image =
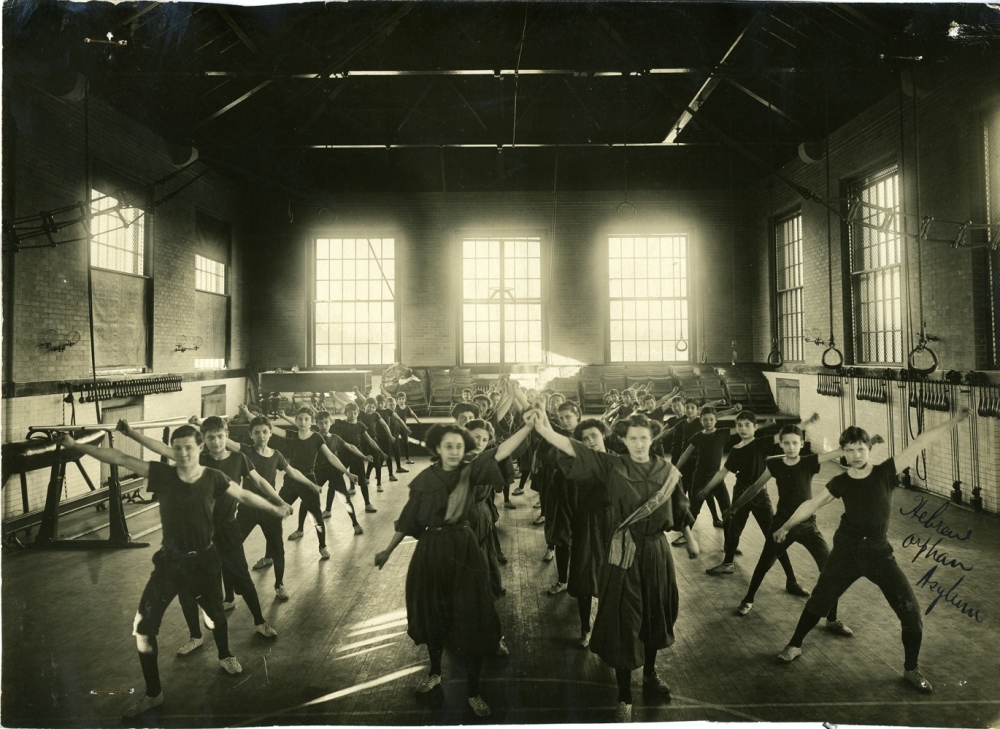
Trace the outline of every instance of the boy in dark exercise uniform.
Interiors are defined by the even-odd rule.
[[[408,442],[408,438],[412,434],[410,429],[402,418],[398,415],[395,398],[391,396],[386,396],[383,401],[382,405],[376,412],[388,423],[392,437],[390,445],[390,450],[387,454],[388,459],[395,458],[396,468],[396,473],[407,473],[408,469],[403,468],[401,461],[401,442]]]
[[[348,469],[326,445],[322,436],[312,430],[313,410],[308,407],[301,407],[296,414],[294,423],[297,430],[293,432],[286,432],[283,453],[290,464],[300,471],[307,478],[308,484],[296,481],[284,482],[279,494],[284,501],[293,504],[301,497],[302,507],[312,515],[319,544],[320,561],[330,560],[330,554],[326,547],[326,532],[319,497],[322,490],[315,483],[315,464],[320,453],[335,468],[343,473],[347,473]],[[303,538],[303,530],[296,530],[289,535],[288,540],[293,541]],[[283,412],[279,414],[287,420]]]
[[[755,500],[757,493],[763,490],[768,480],[773,476],[777,484],[779,499],[776,516],[771,520],[771,529],[779,529],[800,505],[812,498],[811,483],[813,476],[819,472],[822,463],[839,458],[843,454],[840,449],[820,454],[800,455],[804,440],[803,431],[797,425],[785,425],[778,436],[784,455],[769,458],[766,463],[766,469],[752,485],[734,502],[732,513]],[[736,611],[739,616],[746,616],[753,607],[755,596],[766,574],[780,555],[785,553],[790,545],[797,542],[803,545],[813,558],[821,573],[831,553],[825,539],[817,527],[813,516],[792,528],[783,544],[775,543],[771,530],[765,530],[765,544],[752,576],[748,591]],[[827,628],[833,632],[849,637],[854,633],[838,618],[836,601],[827,614]],[[882,442],[880,436],[873,436],[872,443]]]
[[[940,439],[969,416],[970,410],[963,406],[956,416],[920,435],[898,456],[874,466],[869,459],[870,439],[866,431],[855,426],[848,427],[840,436],[840,445],[847,459],[848,471],[831,479],[822,493],[802,504],[773,536],[780,545],[791,530],[837,498],[844,499],[844,513],[834,538],[834,547],[819,577],[811,598],[806,604],[792,638],[778,656],[781,662],[790,662],[801,656],[803,639],[839,597],[860,577],[865,577],[876,584],[900,619],[904,652],[904,680],[922,693],[932,692],[932,685],[921,673],[918,662],[922,635],[922,618],[912,587],[893,557],[887,534],[893,493],[898,481],[897,476],[911,464],[921,451]]]
[[[224,591],[223,608],[228,611],[236,606],[234,593],[242,595],[253,617],[256,631],[266,638],[277,638],[277,632],[264,618],[255,586],[248,570],[243,545],[243,535],[237,516],[237,502],[229,496],[216,499],[213,511],[215,543],[222,566]],[[200,465],[222,472],[229,481],[246,489],[252,481],[253,488],[274,504],[284,507],[284,503],[270,485],[256,473],[253,466],[243,454],[227,451],[228,431],[225,421],[220,417],[212,416],[199,423],[205,447],[200,456]],[[178,655],[187,655],[203,644],[197,604],[193,596],[183,592],[178,597],[190,634],[190,640],[178,649]],[[149,450],[167,458],[173,458],[172,449],[167,445],[133,430],[126,420],[121,420],[118,425],[119,431]],[[191,424],[198,425],[198,417]]]
[[[350,496],[355,491],[354,486],[358,481],[357,475],[349,471],[345,474],[338,471],[325,459],[317,459],[316,468],[316,483],[321,487],[328,484],[326,507],[322,514],[324,518],[332,517],[332,507],[338,492],[344,497],[346,509],[356,536],[365,533],[356,518],[356,514]],[[339,436],[329,431],[334,418],[327,410],[321,410],[316,413],[314,429],[324,438],[327,448],[347,466],[349,456],[365,459],[365,455],[357,448],[348,444]],[[304,529],[304,511],[300,509],[298,530]],[[345,486],[344,479],[346,474],[351,488]]]
[[[742,407],[738,404],[731,409],[717,412],[713,406],[707,405],[702,407],[699,414],[700,428],[688,439],[683,451],[674,465],[684,474],[686,465],[693,455],[696,461],[691,473],[690,488],[690,513],[696,519],[705,500],[698,496],[720,468],[724,448],[736,428],[717,430],[716,425],[718,417],[740,412]],[[719,505],[720,513],[731,506],[727,489],[723,488],[710,495]],[[720,528],[724,526],[717,513],[713,512],[713,525]],[[683,544],[683,535],[672,544]]]
[[[700,501],[704,501],[708,493],[722,484],[729,473],[737,474],[733,495],[734,504],[766,470],[766,460],[773,452],[778,439],[778,435],[769,435],[755,438],[758,426],[756,415],[752,412],[743,410],[737,416],[735,430],[740,440],[731,450],[725,463],[708,484],[695,498]],[[722,563],[705,571],[708,575],[721,576],[735,572],[734,558],[738,552],[740,537],[751,513],[765,537],[770,534],[774,511],[766,490],[758,489],[751,501],[741,501],[741,507],[729,509],[730,518],[725,521],[725,555]],[[786,576],[786,592],[801,597],[808,597],[809,593],[797,583],[788,555],[781,551],[778,556]],[[818,421],[819,416],[815,414],[802,424],[806,427]]]
[[[58,445],[93,457],[102,462],[127,468],[147,479],[146,490],[157,495],[163,536],[162,547],[153,556],[154,569],[144,589],[134,621],[133,630],[146,687],[145,694],[134,701],[125,711],[124,717],[133,717],[163,703],[163,695],[159,677],[157,635],[164,613],[174,597],[183,592],[195,598],[215,625],[214,633],[221,668],[232,674],[239,674],[243,669],[229,650],[227,621],[222,607],[221,566],[215,546],[212,513],[217,499],[227,496],[248,507],[261,509],[281,517],[291,515],[290,507],[278,507],[228,481],[222,473],[199,465],[202,437],[197,428],[185,424],[172,432],[170,444],[175,465],[140,460],[112,448],[78,445],[67,433],[56,438]]]
[[[381,451],[369,433],[367,428],[358,420],[360,411],[356,404],[348,403],[344,408],[345,420],[336,419],[331,423],[330,432],[339,436],[347,443],[366,454],[363,459],[348,453],[347,463],[351,472],[357,476],[362,495],[367,513],[376,513],[377,509],[370,503],[369,488],[366,472],[366,465],[374,460],[375,456],[370,454]],[[348,491],[349,495],[355,495],[353,485]]]
[[[395,412],[398,417],[406,424],[408,418],[412,417],[417,424],[421,422],[413,410],[407,403],[407,396],[404,391],[400,391],[395,394],[396,405]],[[411,465],[415,462],[410,459],[409,444],[409,438],[404,436],[400,439],[399,444],[406,465]],[[401,472],[407,472],[403,469],[396,469]]]

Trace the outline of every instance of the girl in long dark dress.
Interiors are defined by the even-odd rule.
[[[572,516],[571,526],[572,540],[570,550],[568,593],[577,600],[581,627],[579,644],[582,649],[589,647],[591,635],[593,598],[598,596],[600,571],[606,559],[608,541],[616,526],[613,522],[607,490],[602,482],[593,476],[573,482],[569,487],[576,492],[576,507]],[[578,424],[572,436],[593,451],[607,452],[604,440],[607,435],[607,429],[604,423],[597,419],[587,419]]]
[[[673,563],[665,531],[680,530],[687,538],[689,555],[696,558],[699,549],[690,529],[693,522],[684,490],[678,487],[681,473],[662,458],[650,455],[650,446],[657,427],[640,413],[616,423],[629,452],[619,457],[589,449],[580,442],[556,433],[542,414],[528,416],[538,434],[564,454],[563,465],[573,482],[594,478],[605,486],[615,527],[609,543],[608,556],[600,575],[598,608],[589,648],[616,671],[618,686],[617,720],[630,722],[632,710],[631,672],[643,665],[643,687],[646,692],[670,700],[670,688],[655,672],[656,651],[671,645],[679,601]]]
[[[502,562],[496,525],[499,517],[494,498],[496,493],[502,490],[506,478],[498,467],[500,479],[481,486],[492,486],[492,488],[477,488],[476,495],[481,497],[477,503],[478,508],[470,514],[470,527],[475,534],[481,550],[486,558],[490,573],[490,587],[495,599],[507,593],[502,582],[500,566]],[[503,461],[495,458],[498,447],[495,443],[495,431],[492,424],[482,419],[474,419],[465,426],[475,441],[476,452],[483,454],[492,453],[495,460]],[[505,442],[504,452],[515,451],[531,432],[531,427],[522,427]],[[507,655],[507,649],[501,640],[499,654]]]
[[[475,441],[468,431],[454,424],[434,425],[427,433],[426,447],[438,460],[415,477],[410,485],[409,499],[396,523],[396,531],[386,548],[375,555],[375,564],[381,569],[405,535],[418,539],[407,573],[406,594],[408,633],[417,645],[427,644],[430,660],[430,672],[417,687],[418,693],[426,693],[441,683],[441,660],[445,647],[467,662],[468,703],[478,717],[488,716],[490,709],[480,696],[479,682],[483,658],[496,653],[502,637],[500,624],[489,582],[489,567],[469,522],[478,515],[479,504],[495,483],[501,483],[497,462],[511,454],[518,438],[511,438],[498,448],[481,452],[466,463],[465,456],[475,450]],[[528,435],[525,427],[521,440]]]

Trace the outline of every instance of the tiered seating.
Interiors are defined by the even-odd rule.
[[[728,407],[733,404],[730,400],[730,396],[713,364],[703,364],[697,367],[699,372],[706,403],[721,400],[726,402]]]
[[[756,414],[775,414],[780,412],[771,390],[770,384],[758,365],[751,363],[739,363],[738,368],[744,376],[746,381],[750,403],[750,407]]]
[[[587,413],[603,412],[604,408],[603,399],[604,391],[603,387],[601,367],[593,366],[583,366],[579,374],[579,388],[581,408]]]
[[[548,383],[548,387],[552,388],[558,393],[563,395],[567,400],[571,400],[575,402],[579,402],[578,382],[575,377],[555,377]]]
[[[609,365],[603,367],[602,378],[602,386],[605,393],[612,389],[616,389],[620,391],[628,387],[625,365]]]
[[[752,409],[747,384],[743,375],[736,365],[729,364],[722,364],[711,367],[719,377],[724,385],[727,399],[730,405],[738,404],[747,409]]]
[[[701,379],[693,366],[687,365],[675,365],[670,368],[676,385],[681,388],[683,395],[687,398],[693,398],[699,400],[705,400],[705,391]]]
[[[452,406],[452,398],[453,384],[450,370],[444,369],[442,370],[428,370],[428,377],[429,387],[428,414],[449,414]]]
[[[752,363],[741,363],[737,365],[727,364],[715,367],[725,386],[732,404],[738,403],[759,415],[771,415],[779,412],[768,382],[759,366]]]
[[[452,386],[452,400],[458,403],[461,399],[461,391],[464,389],[476,390],[476,386],[475,379],[470,368],[455,367],[451,370]]]

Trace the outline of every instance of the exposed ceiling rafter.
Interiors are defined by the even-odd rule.
[[[746,27],[736,38],[717,65],[716,69],[707,78],[677,119],[671,126],[664,140],[665,145],[675,142],[686,126],[695,117],[693,112],[697,112],[723,79],[726,65],[741,44],[757,35],[770,15],[762,9],[755,14]]]

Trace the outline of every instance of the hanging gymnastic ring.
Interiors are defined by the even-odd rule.
[[[938,359],[936,353],[930,348],[922,344],[918,344],[908,355],[907,364],[910,371],[917,374],[926,376],[934,372],[938,366]],[[919,368],[913,365],[913,361],[914,355],[921,351],[929,353],[933,362],[931,366],[926,368]]]
[[[823,353],[821,360],[823,366],[828,369],[839,369],[843,364],[844,360],[842,352],[831,344]],[[832,363],[828,361],[828,356],[831,352],[835,353],[837,357],[837,361]]]
[[[630,220],[634,218],[636,214],[635,206],[627,200],[619,204],[616,211],[618,218],[625,220]]]
[[[683,339],[678,339],[675,346],[676,351],[682,352],[687,351],[688,347],[687,341]]]
[[[781,352],[779,348],[775,346],[768,355],[767,360],[768,364],[778,367],[783,366],[783,357]]]

